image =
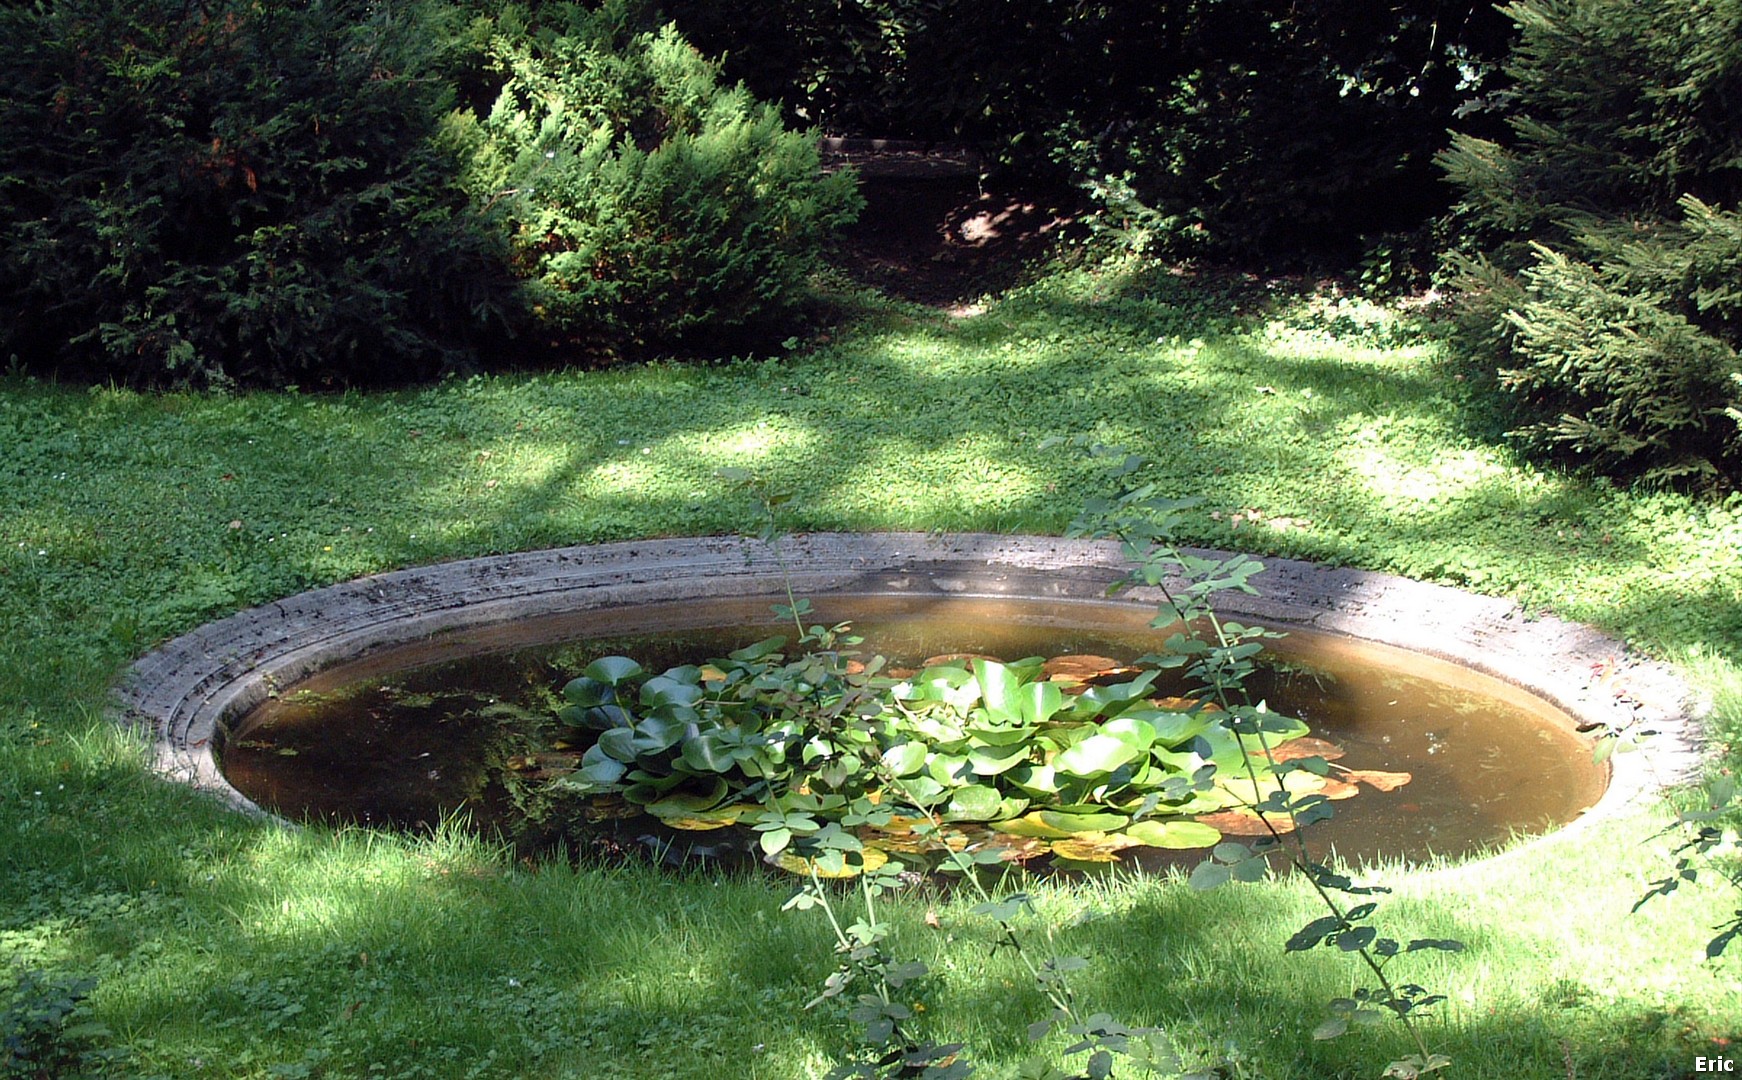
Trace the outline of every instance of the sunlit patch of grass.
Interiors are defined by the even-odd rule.
[[[753,504],[714,485],[714,467],[750,465],[793,494],[793,528],[1058,531],[1104,480],[1075,457],[1037,450],[1045,436],[1084,433],[1146,453],[1164,491],[1204,498],[1181,538],[1270,554],[1314,557],[1477,588],[1598,625],[1674,661],[1712,697],[1714,768],[1736,768],[1742,732],[1742,503],[1620,490],[1521,465],[1507,448],[1487,442],[1430,335],[1371,307],[1324,303],[1246,318],[1180,280],[1132,267],[1065,271],[956,323],[882,306],[817,350],[783,359],[469,379],[388,395],[145,395],[7,379],[0,390],[0,866],[0,984],[30,967],[99,979],[90,1006],[140,1075],[236,1077],[818,1076],[848,1043],[852,1027],[835,1007],[804,1008],[835,961],[821,917],[781,910],[783,883],[636,868],[528,866],[453,827],[428,837],[278,827],[238,817],[145,774],[140,747],[104,721],[107,688],[127,662],[163,638],[251,604],[371,571],[496,551],[640,536],[731,532],[753,523]],[[1737,898],[1710,881],[1627,912],[1669,864],[1663,809],[1641,809],[1584,838],[1532,846],[1498,860],[1421,872],[1393,865],[1370,872],[1396,889],[1380,912],[1398,934],[1464,938],[1468,952],[1408,959],[1410,976],[1450,995],[1427,1030],[1465,1077],[1528,1077],[1672,1075],[1737,1031],[1736,961],[1698,958]],[[1166,1027],[1188,1054],[1239,1056],[1249,1076],[1371,1076],[1404,1047],[1395,1028],[1313,1043],[1324,1002],[1358,984],[1358,972],[1334,950],[1288,956],[1280,945],[1314,910],[1298,881],[1193,894],[1176,880],[1034,885],[1041,915],[1023,925],[1090,961],[1077,986],[1085,1008]],[[936,1037],[969,1040],[985,1075],[1007,1075],[1031,1052],[1025,1027],[1045,1014],[1025,972],[964,897],[918,892],[892,901],[896,952],[931,965],[925,1017]],[[1062,1061],[1059,1038],[1037,1048]]]

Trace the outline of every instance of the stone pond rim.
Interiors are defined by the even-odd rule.
[[[661,539],[555,549],[450,562],[381,574],[299,594],[208,624],[144,656],[127,671],[118,688],[120,719],[147,735],[153,770],[249,812],[265,813],[226,781],[216,761],[229,725],[269,696],[321,670],[380,649],[417,642],[437,634],[543,616],[690,599],[767,596],[783,593],[786,571],[797,596],[837,593],[1098,600],[1126,566],[1113,542],[982,534],[820,533],[782,539],[779,556],[763,542],[735,537]],[[1265,570],[1251,580],[1260,594],[1220,593],[1218,612],[1276,628],[1322,631],[1395,646],[1469,667],[1530,691],[1567,713],[1575,723],[1657,732],[1636,752],[1613,755],[1609,785],[1597,805],[1550,837],[1577,833],[1653,791],[1697,776],[1704,705],[1667,666],[1631,655],[1619,641],[1595,629],[1549,617],[1531,618],[1515,603],[1386,574],[1264,557]],[[1122,599],[1154,606],[1158,592],[1132,588]]]

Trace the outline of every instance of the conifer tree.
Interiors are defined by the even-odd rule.
[[[1528,446],[1599,470],[1656,482],[1731,483],[1742,476],[1742,179],[1742,0],[1521,0],[1504,8],[1520,35],[1505,69],[1512,83],[1502,102],[1511,136],[1501,142],[1458,135],[1439,163],[1463,195],[1454,218],[1465,240],[1449,260],[1468,346],[1493,359],[1498,385],[1516,395],[1523,421],[1512,432]]]

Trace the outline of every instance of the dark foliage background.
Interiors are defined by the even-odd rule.
[[[958,0],[773,0],[748,12],[698,0],[665,0],[662,6],[705,51],[726,56],[726,72],[799,117],[835,132],[968,141],[1020,175],[1092,188],[1108,202],[1150,210],[1153,234],[1167,249],[1277,266],[1313,261],[1346,264],[1386,234],[1418,230],[1449,201],[1431,161],[1462,106],[1489,85],[1510,38],[1510,23],[1487,4],[1426,1],[1378,5],[1354,0],[1193,0],[1169,5],[1022,0],[994,5]]]

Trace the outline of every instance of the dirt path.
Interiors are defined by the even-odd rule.
[[[1071,211],[1055,200],[982,186],[975,162],[960,151],[927,151],[898,144],[894,147],[850,152],[825,150],[825,161],[830,165],[850,164],[859,169],[867,205],[857,224],[847,232],[831,261],[855,280],[901,298],[941,308],[957,308],[1017,283],[1026,265],[1043,254],[1072,223]]]

